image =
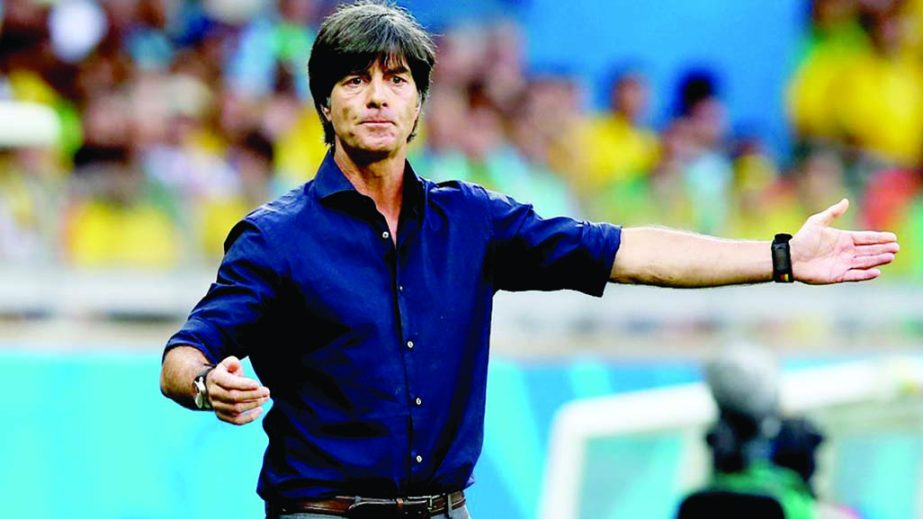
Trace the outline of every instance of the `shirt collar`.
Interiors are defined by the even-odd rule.
[[[336,163],[333,156],[333,149],[331,148],[326,155],[316,174],[314,183],[317,195],[322,199],[325,199],[342,192],[356,191],[354,187],[349,181]]]
[[[403,204],[405,208],[410,210],[416,215],[420,215],[421,209],[425,203],[425,192],[423,180],[417,176],[409,161],[405,161],[404,179],[403,188]]]
[[[316,174],[314,184],[317,195],[322,200],[330,198],[341,193],[351,192],[359,194],[336,163],[333,157],[333,152],[331,148],[326,155]],[[417,176],[409,162],[405,161],[403,202],[404,206],[418,214],[423,201],[424,193],[423,181]]]

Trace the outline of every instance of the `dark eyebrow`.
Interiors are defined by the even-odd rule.
[[[399,74],[408,73],[411,71],[404,65],[403,64],[393,67],[388,67],[383,71],[387,74]]]
[[[404,64],[397,64],[399,65],[384,68],[383,71],[386,74],[395,75],[400,74],[411,73],[410,69]],[[350,72],[345,75],[344,78],[351,76],[367,76],[369,73],[371,67],[365,67],[367,68],[357,69]]]

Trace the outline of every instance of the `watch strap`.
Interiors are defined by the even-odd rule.
[[[775,235],[774,239],[771,245],[773,268],[773,280],[778,283],[792,283],[795,281],[792,269],[791,255],[789,243],[792,238],[790,234],[781,233]]]
[[[215,364],[206,364],[203,370],[198,373],[193,382],[194,390],[194,402],[197,408],[203,410],[209,410],[213,409],[209,397],[207,385],[207,375],[215,368]]]

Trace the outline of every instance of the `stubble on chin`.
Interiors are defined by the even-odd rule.
[[[354,145],[343,143],[344,150],[351,157],[353,161],[360,165],[374,163],[388,158],[394,155],[399,147],[392,140],[385,142],[381,141],[357,139]]]

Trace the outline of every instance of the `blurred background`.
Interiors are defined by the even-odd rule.
[[[767,347],[787,372],[880,359],[918,359],[923,334],[923,0],[649,0],[455,0],[399,0],[437,37],[439,63],[410,160],[424,177],[472,181],[532,203],[544,217],[561,214],[628,225],[661,224],[729,237],[768,240],[777,232],[795,232],[806,217],[848,196],[852,207],[839,226],[897,231],[903,250],[881,279],[861,285],[816,288],[760,286],[688,292],[612,285],[602,302],[570,293],[497,295],[485,447],[469,496],[474,517],[538,518],[549,493],[548,457],[553,426],[563,405],[575,400],[700,382],[702,361],[723,345],[744,339]],[[226,233],[246,212],[311,178],[326,149],[307,86],[306,61],[319,23],[337,4],[330,0],[0,0],[0,378],[7,382],[11,414],[0,428],[0,517],[182,518],[260,516],[255,484],[265,440],[259,427],[232,428],[205,414],[187,412],[158,394],[161,348],[214,278]],[[825,432],[829,449],[823,496],[866,518],[923,518],[923,410],[864,393],[865,411]],[[689,441],[673,441],[653,429],[629,440],[614,436],[591,455],[575,500],[574,517],[672,517],[682,496],[708,479],[709,461],[688,455]],[[892,370],[910,393],[919,389],[910,367]],[[704,432],[691,426],[674,432],[705,446]],[[865,414],[894,404],[902,419]],[[691,422],[701,426],[713,418],[713,408]]]

